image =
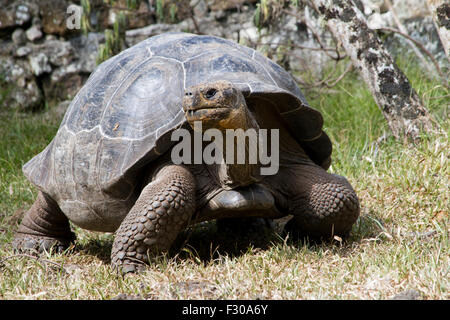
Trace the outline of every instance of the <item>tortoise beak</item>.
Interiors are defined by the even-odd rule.
[[[185,112],[198,110],[201,109],[207,109],[214,108],[218,105],[213,101],[217,94],[218,90],[214,89],[210,89],[209,91],[203,92],[199,90],[187,90],[183,99],[183,109]]]
[[[197,93],[191,90],[187,90],[185,93],[185,95],[183,98],[183,104],[182,102],[183,111],[186,112],[191,111],[196,109],[195,107],[200,105],[200,99]]]
[[[226,117],[231,109],[233,108],[229,103],[230,96],[232,93],[232,87],[230,83],[225,81],[217,81],[217,82],[193,86],[186,89],[184,95],[182,103],[183,110],[188,121],[205,120],[205,121],[210,118],[216,118]]]

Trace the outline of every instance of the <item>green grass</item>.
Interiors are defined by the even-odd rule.
[[[388,299],[408,289],[417,291],[423,299],[449,299],[449,259],[448,234],[449,184],[448,97],[448,93],[438,82],[425,78],[423,73],[406,60],[401,65],[429,110],[444,132],[425,136],[420,144],[413,145],[392,138],[382,115],[361,80],[354,74],[350,74],[331,92],[307,92],[311,105],[321,110],[325,119],[325,129],[332,139],[334,148],[332,171],[347,177],[357,191],[361,204],[361,215],[347,241],[328,243],[303,243],[272,234],[260,239],[251,234],[242,236],[218,233],[214,224],[204,224],[185,233],[180,239],[171,255],[159,258],[143,273],[120,277],[110,266],[109,257],[113,236],[109,234],[95,233],[75,228],[78,238],[77,245],[65,254],[49,254],[38,259],[24,255],[16,255],[9,246],[21,213],[31,205],[37,190],[22,176],[21,166],[46,146],[57,130],[61,115],[53,109],[31,114],[8,112],[0,113],[0,249],[0,299],[110,299],[122,293],[149,299],[256,299]]]

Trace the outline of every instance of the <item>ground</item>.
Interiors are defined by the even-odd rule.
[[[332,242],[316,243],[291,238],[285,234],[265,230],[264,234],[220,229],[212,221],[183,232],[171,254],[156,259],[144,272],[123,277],[112,269],[109,257],[113,239],[112,234],[90,232],[74,227],[79,241],[64,254],[49,254],[39,258],[13,252],[10,244],[23,212],[31,206],[38,192],[21,174],[21,166],[46,146],[57,130],[63,113],[53,108],[31,114],[9,111],[0,112],[0,205],[0,299],[96,299],[131,298],[154,299],[353,299],[449,299],[449,257],[448,234],[449,188],[448,91],[437,81],[426,79],[421,71],[406,59],[400,64],[443,132],[422,137],[422,142],[414,145],[407,142],[394,140],[372,98],[355,74],[348,76],[331,90],[305,92],[310,104],[323,112],[326,130],[333,142],[333,163],[330,171],[346,176],[354,187],[361,201],[361,214],[348,239],[335,238]]]

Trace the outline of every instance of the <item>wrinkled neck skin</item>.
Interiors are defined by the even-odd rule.
[[[223,138],[222,145],[222,163],[207,166],[208,170],[213,177],[215,177],[222,188],[228,190],[236,187],[249,185],[261,180],[260,171],[260,165],[257,156],[257,150],[252,149],[252,146],[257,146],[260,128],[255,118],[248,109],[244,100],[238,109],[234,111],[232,117],[221,121],[216,128],[221,132]],[[250,161],[253,156],[257,161]],[[251,142],[251,139],[257,140]]]

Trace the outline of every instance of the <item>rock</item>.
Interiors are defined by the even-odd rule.
[[[41,52],[38,52],[34,54],[29,56],[29,61],[31,69],[34,75],[39,76],[43,74],[44,73],[50,73],[52,70],[51,66],[50,66],[48,57],[45,53]]]
[[[16,9],[16,22],[17,22],[22,25],[28,21],[31,19],[30,10],[28,6],[24,4],[19,4]]]
[[[134,11],[127,15],[128,23],[130,29],[140,28],[151,24],[155,22],[153,13],[150,10],[149,6],[142,0],[138,9]],[[109,11],[109,25],[112,26],[115,20],[116,15],[118,11],[113,9]],[[126,1],[121,0],[116,2],[113,6],[113,8],[126,6]]]
[[[14,54],[17,48],[15,44],[11,41],[10,41],[3,39],[0,38],[0,57],[1,55],[5,56],[9,56]]]
[[[369,27],[373,29],[383,27],[393,27],[398,28],[395,22],[393,12],[390,11],[384,0],[361,0],[364,8],[364,13],[367,17]],[[395,14],[402,23],[410,19],[415,19],[419,18],[422,19],[429,16],[429,11],[425,0],[406,0],[404,1],[392,1],[392,6]]]
[[[40,76],[43,72],[51,72],[51,66],[59,66],[68,65],[70,62],[78,57],[70,43],[71,42],[58,40],[54,37],[49,37],[47,36],[42,44],[31,44],[17,48],[15,52],[15,57],[24,57],[31,54],[29,60],[31,69],[36,76]]]
[[[84,83],[87,79],[89,75],[88,73],[84,73],[80,71],[81,67],[78,61],[65,66],[62,66],[58,68],[54,69],[50,76],[44,77],[42,81],[42,85],[43,89],[46,99],[53,101],[59,101],[67,99],[72,99],[81,88]]]
[[[72,61],[79,57],[78,55],[73,47],[69,41],[63,41],[52,38],[48,39],[47,40],[47,36],[44,43],[39,45],[34,45],[33,50],[35,52],[43,52],[48,58],[49,56],[49,61],[52,65],[57,66],[61,66],[68,65]]]
[[[143,300],[143,298],[141,296],[137,295],[131,295],[122,293],[112,298],[111,300]]]
[[[24,47],[19,47],[16,51],[16,52],[15,56],[19,57],[23,57],[28,55],[28,54],[32,52],[32,50],[31,48],[27,46],[22,46]]]
[[[405,1],[393,1],[393,7],[397,15],[400,20],[404,20],[418,18],[423,18],[429,16],[429,12],[426,1],[422,0],[409,0]]]
[[[238,34],[241,39],[246,38],[252,42],[258,42],[259,35],[257,27],[253,24],[253,11],[243,10],[241,12],[237,12],[233,13],[227,15],[227,19],[224,21],[220,21],[217,32],[219,33],[218,36],[230,38],[238,42]]]
[[[90,73],[97,67],[96,61],[98,54],[100,44],[105,43],[105,38],[103,33],[96,33],[92,32],[85,35],[81,35],[77,37],[71,38],[69,41],[75,53],[83,53],[76,56],[79,60],[79,68],[80,72],[86,73]]]
[[[41,31],[40,26],[36,25],[31,26],[26,32],[26,36],[28,40],[33,42],[34,41],[41,38],[43,35]]]
[[[208,12],[208,7],[205,1],[206,0],[191,0],[190,2],[190,6],[193,7],[193,13],[196,18],[201,18],[206,16]]]
[[[13,43],[18,46],[23,45],[26,43],[27,38],[24,30],[20,28],[19,28],[15,30],[14,31],[11,36]]]
[[[249,40],[249,41],[254,43],[258,41],[258,37],[259,37],[257,26],[256,28],[252,22],[247,22],[242,25],[242,30],[240,31],[240,35],[241,39],[245,40]]]
[[[374,13],[368,17],[367,22],[368,20],[368,26],[372,29],[376,29],[384,27],[393,27],[395,24],[395,22],[391,12],[387,12],[382,14],[378,13]]]
[[[396,295],[391,299],[393,300],[418,300],[421,298],[421,294],[417,290],[411,289],[407,290],[406,290]]]
[[[385,1],[383,0],[361,0],[362,6],[364,10],[362,10],[365,15],[369,16],[375,13],[382,13],[386,11]]]
[[[43,78],[42,85],[46,99],[60,101],[60,100],[73,98],[80,89],[87,79],[89,75],[96,67],[96,60],[100,43],[104,42],[104,35],[101,33],[90,33],[87,35],[82,35],[72,38],[68,41],[52,40],[43,44],[40,50],[48,55],[52,65],[56,67],[50,75]]]
[[[226,19],[227,15],[228,14],[224,11],[226,10],[216,10],[212,12],[212,16],[213,16],[215,20],[220,21],[222,21]]]
[[[4,29],[14,27],[21,26],[25,24],[30,21],[32,16],[30,7],[29,7],[28,3],[24,2],[17,2],[13,0],[6,0],[2,1],[0,9],[0,29]]]
[[[2,109],[4,107],[14,109],[33,109],[39,107],[43,102],[43,96],[28,63],[23,60],[16,60],[12,57],[0,56],[0,73],[4,76],[0,81],[2,88],[5,88],[4,95],[0,101]]]
[[[206,298],[214,298],[217,293],[217,285],[209,281],[188,280],[186,281],[182,281],[173,283],[168,286],[169,291],[172,297],[180,297],[180,295],[200,295]]]
[[[142,28],[129,30],[126,31],[126,42],[131,46],[149,37],[166,32],[180,32],[188,28],[188,23],[184,21],[178,24],[164,24],[162,23],[150,25]]]
[[[257,2],[257,0],[232,0],[228,1],[218,0],[211,0],[207,2],[209,2],[209,6],[213,11],[224,10],[237,9],[243,6],[244,4],[249,3],[253,4]]]
[[[66,26],[67,9],[72,2],[65,0],[52,1],[54,0],[41,0],[39,3],[40,15],[42,18],[42,28],[45,34],[54,34],[63,35],[70,31]]]
[[[58,40],[58,38],[54,35],[50,34],[46,34],[48,35],[45,35],[45,41],[47,41]],[[64,41],[65,39],[62,37],[61,36],[59,40]]]
[[[420,43],[431,53],[441,66],[441,68],[445,68],[448,64],[446,55],[431,17],[427,16],[428,17],[409,19],[404,21],[404,25],[410,37],[411,37]],[[384,40],[384,44],[391,53],[392,55],[397,56],[408,54],[414,56],[415,54],[407,43],[405,38],[399,35],[392,34]]]
[[[109,17],[109,12],[113,10],[114,9],[109,9],[111,8],[111,1],[109,6],[107,6],[103,5],[101,0],[96,0],[98,1],[91,1],[91,11],[89,15],[89,23],[93,30],[104,30],[104,29],[109,27],[108,23]],[[117,5],[117,1],[114,1],[114,4],[112,6]],[[126,5],[122,5],[121,7],[126,9]]]

